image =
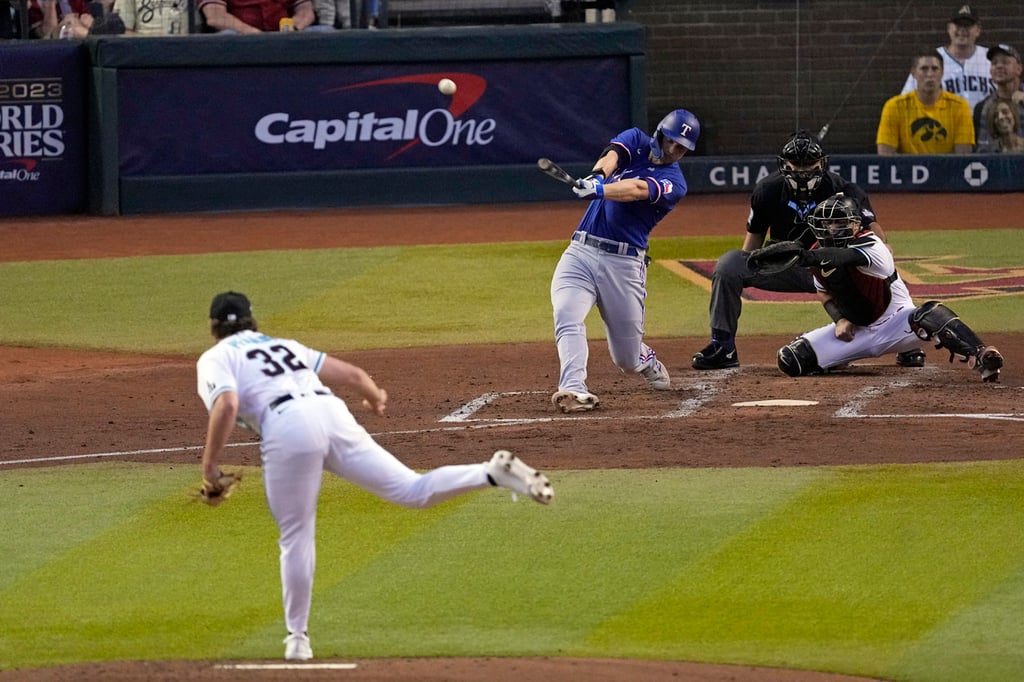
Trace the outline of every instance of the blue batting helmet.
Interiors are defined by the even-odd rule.
[[[660,160],[662,154],[661,145],[661,137],[667,137],[689,150],[693,151],[699,138],[701,130],[700,122],[694,114],[684,109],[677,109],[665,116],[658,125],[651,143],[652,155]]]

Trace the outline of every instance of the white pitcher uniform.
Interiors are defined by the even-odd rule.
[[[306,633],[309,616],[315,561],[315,521],[323,470],[344,478],[378,496],[403,507],[418,508],[431,506],[466,492],[490,487],[486,463],[444,466],[422,474],[408,468],[374,440],[349,411],[345,402],[325,387],[316,376],[326,356],[293,340],[276,338],[247,329],[223,339],[204,353],[197,362],[198,392],[209,411],[222,392],[231,390],[239,395],[239,423],[259,434],[265,491],[270,510],[280,530],[281,571],[285,618],[289,633]]]

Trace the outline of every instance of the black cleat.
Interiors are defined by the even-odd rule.
[[[925,354],[923,350],[918,349],[898,353],[896,357],[896,364],[901,367],[918,368],[924,367],[925,363]]]
[[[713,342],[692,357],[692,368],[699,370],[714,370],[731,368],[739,366],[738,354],[735,348],[727,352],[723,347]]]
[[[982,381],[988,383],[993,383],[999,380],[1000,370],[1004,363],[1003,355],[993,346],[986,346],[980,349],[974,361],[973,366],[982,373]]]

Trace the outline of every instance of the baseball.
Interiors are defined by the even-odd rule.
[[[441,93],[445,95],[453,95],[456,91],[456,85],[453,80],[446,78],[442,78],[438,83],[438,88]]]

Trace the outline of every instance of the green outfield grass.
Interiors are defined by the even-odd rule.
[[[551,508],[512,500],[505,490],[483,491],[426,511],[403,510],[329,476],[319,505],[317,578],[311,632],[317,657],[549,655],[697,660],[819,669],[905,680],[1016,680],[1024,666],[1024,619],[1019,618],[1024,589],[1024,461],[982,463],[767,469],[568,471],[553,474],[559,498]],[[108,463],[3,472],[0,482],[7,529],[0,539],[0,668],[16,668],[115,659],[279,658],[283,649],[274,527],[254,468],[230,503],[214,510],[188,499],[195,473],[189,466]]]
[[[331,350],[550,340],[553,335],[549,294],[550,279],[564,242],[525,243],[289,251],[34,262],[0,264],[0,344],[60,346],[140,352],[199,354],[208,344],[206,325],[209,299],[218,291],[233,289],[249,293],[256,315],[265,330],[299,334],[312,345]],[[1018,254],[1024,252],[1024,234],[1015,230],[973,230],[944,232],[894,234],[891,238],[897,253],[907,256],[955,255],[954,265],[990,268],[1020,266]],[[708,324],[708,292],[655,264],[650,268],[647,331],[650,337],[705,336]],[[814,300],[804,304],[756,304],[744,306],[743,334],[798,333],[829,321]],[[953,307],[979,331],[1024,331],[1020,295],[959,301]],[[736,237],[653,239],[652,256],[656,259],[712,259],[738,244]],[[604,331],[595,313],[588,326],[592,338],[602,338]]]
[[[394,508],[340,481],[328,480],[321,503],[316,592],[311,628],[317,657],[528,655],[639,657],[817,669],[911,681],[1020,680],[1024,662],[1024,461],[903,466],[551,472],[559,498],[551,508],[511,500],[503,491],[485,491],[424,512]],[[119,659],[279,658],[283,650],[276,533],[254,468],[231,503],[215,510],[189,500],[196,467],[118,463],[0,470],[0,497],[5,527],[0,539],[0,669]],[[213,293],[231,288],[249,293],[262,328],[331,350],[552,340],[548,286],[564,242],[291,251],[0,264],[0,344],[197,355],[208,346],[207,307]],[[1024,235],[1014,230],[890,234],[897,256],[954,256],[948,263],[973,268],[1019,267]],[[648,336],[705,336],[708,292],[655,264],[649,272]],[[818,303],[745,305],[744,334],[795,334],[828,321]],[[951,305],[978,331],[1024,332],[1020,294],[958,301]],[[654,259],[711,260],[740,242],[734,237],[653,239]],[[598,318],[591,316],[590,337],[604,335]]]

